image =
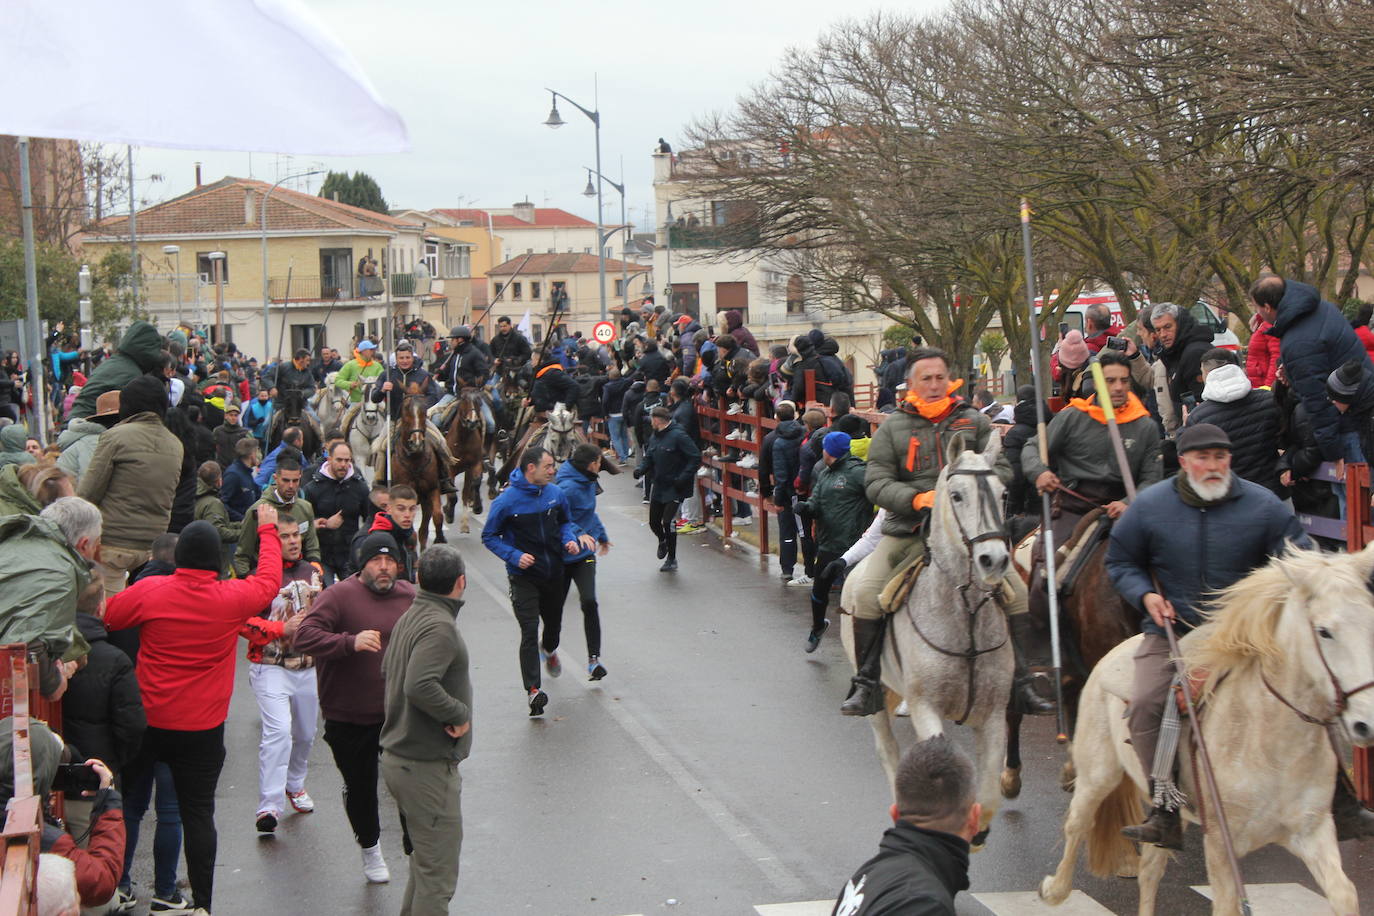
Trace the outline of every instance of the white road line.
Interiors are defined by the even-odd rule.
[[[759,905],[754,908],[758,916],[830,916],[834,909],[835,900],[814,901],[765,905]]]
[[[790,896],[800,893],[805,887],[804,882],[776,855],[706,786],[656,738],[626,709],[627,703],[613,700],[602,690],[588,692],[610,716],[673,781],[683,793],[703,810],[717,827],[743,855],[755,864],[779,893]],[[498,589],[490,578],[470,564],[467,569],[468,582],[474,582],[502,607],[509,607],[509,597]]]
[[[1067,900],[1059,906],[1051,906],[1043,901],[1035,891],[978,893],[970,895],[998,916],[1049,916],[1053,914],[1060,916],[1114,916],[1111,911],[1079,890],[1073,890]]]
[[[1254,916],[1292,916],[1296,914],[1313,914],[1329,912],[1329,906],[1323,896],[1299,884],[1293,883],[1278,883],[1274,884],[1246,884],[1246,890]],[[1209,900],[1214,899],[1209,885],[1191,886],[1191,889]]]

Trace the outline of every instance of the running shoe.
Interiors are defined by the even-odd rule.
[[[676,528],[677,535],[692,535],[702,533],[705,529],[705,525],[688,523]]]
[[[831,622],[824,618],[819,629],[814,629],[808,634],[805,651],[809,654],[814,652],[818,647],[823,636]]]
[[[668,558],[660,567],[660,572],[672,572],[678,569],[677,561],[673,558]]]
[[[256,820],[256,828],[259,834],[266,835],[273,835],[278,824],[277,814],[275,812],[265,811],[258,814]]]
[[[743,405],[737,402],[730,405],[727,410],[727,415],[740,415],[743,411]]]
[[[550,677],[556,678],[560,676],[562,672],[561,662],[555,651],[546,653],[541,651],[540,655],[546,670]]]
[[[293,809],[299,813],[312,813],[315,809],[315,804],[310,796],[303,790],[294,793],[287,790],[286,796]]]
[[[138,900],[131,887],[127,889],[123,888],[117,888],[115,897],[111,908],[111,912],[116,913],[126,913],[130,912],[136,908],[138,904]]]
[[[390,879],[390,873],[378,843],[371,847],[362,849],[361,853],[363,865],[363,871],[366,881],[370,884],[388,883]]]
[[[530,689],[528,696],[529,710],[529,716],[534,717],[542,715],[548,702],[548,698],[547,694],[537,687]]]
[[[736,516],[733,520],[733,527],[745,527],[753,525],[753,520],[752,516]]]
[[[590,656],[588,663],[588,672],[590,681],[597,681],[603,678],[607,675],[607,671],[601,662],[598,656]]]
[[[154,896],[149,904],[149,913],[167,914],[165,916],[183,916],[194,912],[193,904],[182,895],[179,890],[175,889],[168,897]]]
[[[794,587],[810,587],[814,580],[803,572],[789,581],[787,585]]]
[[[725,436],[725,440],[740,440],[744,438],[744,434],[742,430],[737,429],[729,433]]]
[[[750,453],[740,460],[737,464],[738,467],[747,469],[758,467],[758,459],[754,454]]]

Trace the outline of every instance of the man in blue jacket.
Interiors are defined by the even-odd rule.
[[[1313,546],[1292,512],[1269,490],[1231,474],[1231,441],[1220,427],[1204,423],[1185,428],[1177,438],[1179,473],[1141,492],[1112,528],[1106,562],[1112,583],[1123,599],[1144,613],[1144,638],[1135,654],[1135,675],[1128,720],[1132,744],[1150,781],[1155,806],[1145,823],[1122,831],[1133,840],[1172,849],[1182,849],[1182,826],[1167,773],[1173,765],[1155,764],[1159,730],[1175,672],[1163,623],[1169,619],[1180,634],[1202,623],[1199,608],[1212,592],[1229,587],[1292,545],[1308,549]],[[1166,583],[1167,595],[1158,592],[1156,583]]]
[[[576,556],[582,549],[593,550],[597,547],[594,537],[579,533],[572,521],[567,497],[559,486],[550,486],[557,468],[551,452],[535,446],[522,453],[519,467],[511,473],[509,486],[491,504],[482,535],[483,546],[506,562],[512,607],[521,630],[519,660],[531,716],[541,716],[549,699],[541,687],[539,664],[542,655],[551,678],[561,675],[561,665],[556,654],[560,638],[563,599],[563,555]],[[541,619],[544,627],[541,643],[539,629]]]
[[[582,443],[575,448],[569,460],[559,468],[555,482],[566,495],[572,520],[580,535],[590,535],[599,547],[595,550],[584,547],[575,554],[564,557],[563,597],[564,603],[573,583],[577,583],[587,648],[589,680],[595,681],[604,678],[607,672],[601,661],[601,632],[595,586],[597,555],[605,556],[612,545],[605,529],[596,512],[596,497],[601,489],[597,480],[602,465],[602,455],[596,444]]]

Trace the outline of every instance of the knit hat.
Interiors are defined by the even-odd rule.
[[[1327,379],[1327,393],[1331,400],[1347,404],[1352,403],[1357,395],[1363,379],[1363,361],[1350,360],[1331,373]]]
[[[397,556],[398,550],[396,541],[389,535],[379,531],[374,531],[364,538],[358,549],[358,566],[364,566],[373,558],[379,555],[391,556],[399,562]]]
[[[1016,393],[1017,402],[1033,401],[1036,395],[1036,390],[1034,386],[1030,384],[1019,386]]]
[[[182,569],[193,569],[206,571],[219,572],[221,568],[221,537],[212,523],[202,520],[196,520],[185,526],[178,535],[174,555],[176,566]]]
[[[837,459],[850,452],[851,436],[844,432],[835,431],[827,434],[823,441],[824,452]]]
[[[1061,366],[1071,369],[1077,369],[1086,364],[1091,356],[1091,352],[1085,342],[1082,333],[1077,330],[1070,330],[1059,345],[1058,358]]]
[[[1177,437],[1177,453],[1181,454],[1191,451],[1216,448],[1231,449],[1232,443],[1225,431],[1216,425],[1204,423],[1186,427]]]
[[[803,356],[815,349],[810,338],[806,335],[802,335],[794,338],[793,345],[796,351]]]
[[[142,412],[153,412],[161,418],[166,416],[169,403],[168,389],[162,380],[150,375],[140,375],[127,384],[119,393],[119,419],[123,420]]]
[[[846,414],[838,419],[832,424],[832,428],[836,431],[850,435],[851,439],[860,437],[863,431],[863,422],[861,418],[853,414]]]

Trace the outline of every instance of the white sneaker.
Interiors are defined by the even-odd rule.
[[[796,576],[787,583],[789,586],[798,587],[808,587],[812,585],[813,579],[809,576],[803,573]]]
[[[379,844],[372,847],[362,849],[363,873],[368,883],[388,883],[390,879],[389,870],[383,858]]]
[[[739,440],[744,438],[744,434],[742,430],[737,429],[727,434],[724,438],[727,440]]]
[[[713,469],[708,466],[702,466],[696,473],[696,477],[707,478],[713,477]]]
[[[732,523],[734,527],[746,527],[753,524],[753,516],[747,516],[745,517],[735,517]]]
[[[743,406],[739,403],[732,403],[727,410],[727,415],[740,415],[743,411]]]
[[[754,468],[758,466],[758,460],[754,454],[750,453],[738,462],[737,466],[741,468]]]

